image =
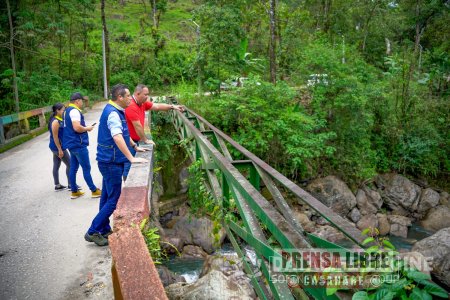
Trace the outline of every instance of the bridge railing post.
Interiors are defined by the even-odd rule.
[[[0,144],[5,144],[6,141],[4,131],[3,120],[0,116]]]

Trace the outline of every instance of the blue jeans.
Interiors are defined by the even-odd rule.
[[[89,157],[89,153],[87,147],[82,147],[84,148],[69,149],[70,153],[70,163],[69,182],[71,186],[71,192],[77,192],[76,175],[80,165],[81,165],[83,172],[83,176],[90,190],[94,192],[97,188],[93,182],[90,172],[91,168]]]
[[[88,232],[89,236],[95,233],[105,234],[111,230],[109,218],[111,216],[115,209],[121,193],[122,181],[122,176],[124,169],[124,164],[114,164],[98,162],[99,169],[103,177],[102,184],[102,190],[99,207],[99,211],[93,220]]]
[[[124,163],[124,169],[123,176],[126,180],[127,175],[128,176],[131,166],[131,162],[128,161]],[[136,152],[134,148],[130,148],[130,151],[133,156],[135,156]],[[138,145],[139,145],[139,143],[135,143]]]

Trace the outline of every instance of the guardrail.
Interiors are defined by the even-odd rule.
[[[28,111],[13,114],[0,117],[0,144],[5,144],[14,139],[14,137],[10,139],[6,139],[5,135],[4,126],[13,123],[18,122],[22,132],[25,133],[30,133],[29,117],[39,116],[39,129],[46,126],[46,122],[45,113],[52,112],[52,106],[48,106],[46,107],[40,108]]]
[[[211,192],[220,205],[225,213],[229,211],[230,199],[234,200],[238,210],[240,221],[236,223],[229,218],[224,219],[224,224],[228,237],[239,256],[244,258],[244,251],[237,242],[237,236],[253,248],[258,259],[261,263],[260,270],[264,278],[257,276],[252,266],[243,259],[245,271],[249,276],[256,292],[260,299],[292,299],[296,298],[308,299],[308,294],[316,299],[338,299],[336,295],[327,296],[325,288],[304,288],[288,286],[288,282],[271,281],[272,275],[282,275],[275,270],[269,268],[269,262],[272,257],[283,259],[278,251],[269,243],[267,234],[278,243],[282,249],[307,249],[315,247],[343,249],[340,245],[332,243],[312,234],[305,233],[301,225],[295,217],[284,197],[279,187],[291,194],[302,204],[307,205],[326,219],[330,224],[343,233],[358,247],[364,242],[360,232],[349,222],[335,213],[329,208],[247,150],[193,111],[187,109],[184,113],[173,111],[173,123],[187,149],[192,161],[202,159],[202,168],[206,174]],[[271,204],[260,192],[262,182],[270,193],[275,205]],[[228,149],[228,144],[247,159],[245,160],[235,160]],[[268,292],[265,283],[269,285],[271,292]],[[174,97],[171,102],[177,103]]]
[[[167,299],[164,288],[162,284],[157,270],[150,255],[143,236],[140,230],[139,226],[143,220],[148,218],[150,214],[153,172],[153,145],[142,145],[151,151],[145,152],[138,152],[136,156],[148,159],[150,163],[133,164],[113,215],[114,223],[114,232],[108,239],[113,261],[111,270],[112,274],[114,293],[115,300],[122,299],[130,300],[137,299]]]

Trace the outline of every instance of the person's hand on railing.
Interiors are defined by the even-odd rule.
[[[144,152],[149,151],[149,149],[137,146],[135,148],[136,153],[137,152]]]
[[[186,109],[181,105],[172,105],[171,108],[173,110],[177,110],[181,112],[182,112]]]
[[[155,146],[157,145],[155,144],[154,141],[147,139],[144,141],[144,144],[151,144]]]
[[[131,163],[145,163],[149,161],[147,159],[136,157],[134,157],[131,159]]]

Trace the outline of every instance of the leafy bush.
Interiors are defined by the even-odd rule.
[[[208,120],[213,124],[218,126],[239,143],[274,167],[293,177],[315,175],[320,158],[331,155],[334,151],[333,147],[327,145],[327,141],[334,136],[334,132],[322,132],[325,125],[324,120],[307,114],[298,104],[299,100],[295,98],[295,92],[285,84],[281,82],[275,86],[256,77],[250,77],[243,88],[237,89],[229,93],[223,93],[215,97],[205,99],[198,103],[192,103],[196,109],[208,103],[208,107],[202,109]]]

